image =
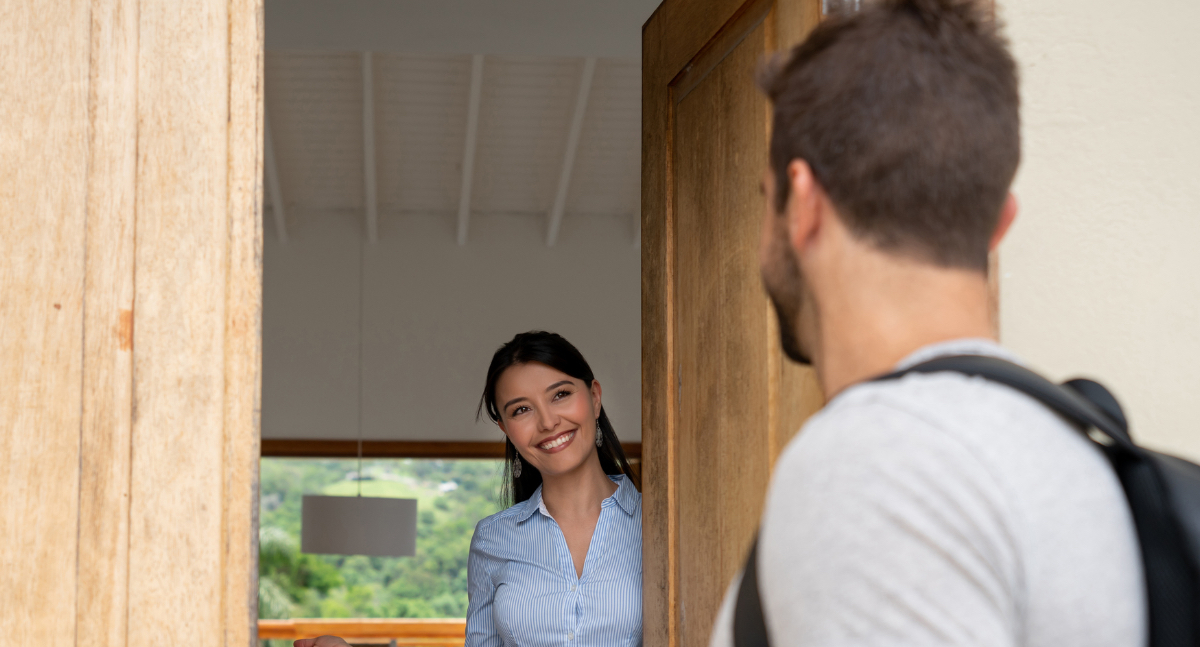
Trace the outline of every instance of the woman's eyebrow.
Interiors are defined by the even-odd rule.
[[[570,385],[573,383],[569,380],[562,380],[551,385],[547,387],[546,392],[548,392],[554,389],[563,385]]]
[[[564,385],[572,385],[573,383],[569,380],[562,380],[547,387],[546,392],[547,392]],[[511,400],[504,404],[502,409],[507,410],[510,405],[529,399],[525,397],[519,397]]]

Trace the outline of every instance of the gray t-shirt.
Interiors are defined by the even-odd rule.
[[[939,373],[853,386],[835,398],[803,427],[776,464],[763,515],[758,574],[772,647],[932,646],[1011,647],[1142,647],[1147,636],[1144,584],[1135,530],[1121,487],[1103,453],[1077,430],[1037,402],[1003,385],[955,374]],[[988,354],[1016,361],[1009,352],[988,340],[964,339],[925,347],[902,361],[901,368],[946,354]],[[713,647],[732,645],[732,612],[740,576],[729,587],[710,642]]]

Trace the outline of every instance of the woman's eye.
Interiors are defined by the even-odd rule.
[[[528,410],[528,407],[522,406],[513,410],[510,415],[514,417]]]
[[[563,390],[556,393],[554,399],[561,399],[564,397],[569,396],[572,392],[565,390]]]

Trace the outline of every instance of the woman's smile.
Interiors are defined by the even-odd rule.
[[[561,433],[551,437],[535,446],[540,450],[547,453],[556,453],[565,450],[572,442],[577,432],[577,429]]]

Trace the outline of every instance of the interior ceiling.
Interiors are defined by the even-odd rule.
[[[269,226],[281,241],[297,233],[296,220],[314,212],[362,212],[368,238],[376,235],[378,218],[399,215],[443,215],[455,223],[460,244],[470,241],[470,219],[492,215],[528,215],[545,219],[546,243],[555,244],[558,231],[578,216],[627,216],[635,245],[640,194],[640,27],[656,3],[640,0],[593,3],[542,0],[415,2],[407,0],[271,0],[267,3],[266,104],[268,139],[265,200]]]
[[[471,218],[491,214],[525,214],[549,217],[566,165],[570,165],[563,218],[592,215],[628,215],[632,221],[639,207],[640,127],[640,71],[635,60],[597,59],[579,129],[575,159],[567,160],[567,147],[584,77],[586,58],[483,56],[472,179],[468,192],[462,191],[472,76],[472,56],[372,54],[376,201],[381,214],[442,214],[455,219],[465,198]],[[363,55],[356,53],[303,52],[268,52],[266,59],[267,112],[284,211],[366,210]],[[272,191],[266,191],[266,204],[273,209]]]
[[[352,438],[461,441],[499,440],[495,426],[474,419],[482,377],[494,348],[519,331],[548,328],[577,344],[605,385],[605,406],[624,441],[640,439],[640,282],[638,245],[640,200],[640,29],[659,0],[266,0],[265,102],[266,106],[262,434],[268,438]]]

